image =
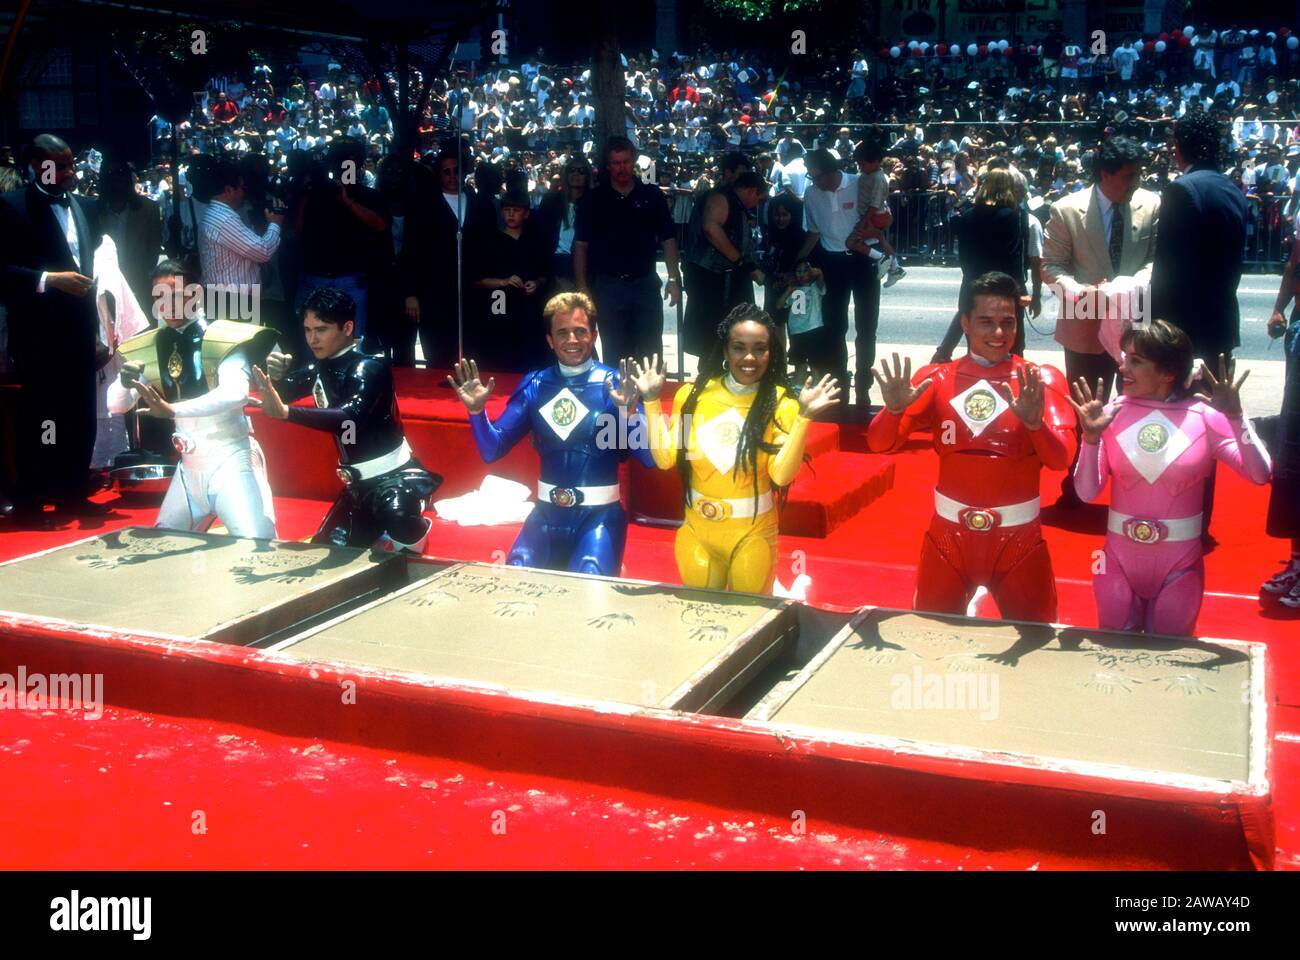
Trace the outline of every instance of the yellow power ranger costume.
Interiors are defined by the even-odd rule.
[[[688,586],[769,594],[774,581],[777,558],[778,519],[773,498],[773,487],[791,484],[801,464],[809,422],[801,413],[798,401],[788,390],[780,387],[776,413],[763,434],[765,443],[782,445],[775,455],[758,450],[758,500],[755,504],[753,477],[745,467],[732,476],[743,425],[757,393],[757,386],[742,386],[726,374],[711,379],[699,396],[687,439],[687,455],[690,466],[690,493],[683,526],[679,528],[675,542],[675,555],[682,582]],[[659,469],[675,469],[681,412],[692,388],[688,383],[677,391],[671,422],[665,426],[660,400],[645,401],[653,457]]]

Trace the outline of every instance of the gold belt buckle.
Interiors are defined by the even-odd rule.
[[[697,498],[695,502],[696,510],[704,519],[712,521],[720,521],[728,518],[731,513],[731,505],[720,501],[701,498]]]
[[[968,508],[960,512],[959,519],[967,529],[977,532],[986,532],[992,530],[999,524],[1000,518],[996,510]]]
[[[1157,521],[1135,518],[1130,518],[1124,522],[1123,531],[1126,536],[1135,542],[1146,544],[1156,543],[1163,539],[1165,534],[1164,525]]]

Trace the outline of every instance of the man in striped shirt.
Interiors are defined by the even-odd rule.
[[[284,216],[267,209],[268,228],[261,237],[242,222],[238,212],[244,205],[246,192],[243,178],[235,161],[223,158],[213,165],[212,173],[217,191],[201,221],[198,244],[203,282],[210,292],[216,284],[231,292],[238,292],[236,303],[247,301],[251,291],[260,288],[261,264],[269,261],[279,247]],[[209,319],[252,319],[244,316],[225,316],[209,302]],[[209,301],[216,300],[219,307],[223,298],[209,296]],[[251,294],[252,303],[256,304],[257,294]]]

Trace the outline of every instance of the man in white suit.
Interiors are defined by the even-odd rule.
[[[1133,139],[1117,136],[1100,145],[1094,159],[1094,188],[1070,194],[1053,205],[1043,242],[1043,277],[1061,302],[1055,337],[1064,349],[1066,377],[1071,384],[1083,376],[1092,384],[1103,379],[1105,398],[1109,397],[1118,366],[1118,340],[1128,321],[1146,319],[1160,199],[1158,195],[1139,188],[1144,151]],[[1062,485],[1062,500],[1071,506],[1078,503],[1071,479],[1073,466]]]

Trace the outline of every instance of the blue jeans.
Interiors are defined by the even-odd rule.
[[[366,333],[367,306],[368,295],[366,275],[362,273],[330,277],[306,273],[301,273],[298,279],[298,289],[295,302],[295,312],[300,318],[303,304],[309,295],[316,290],[325,287],[332,287],[347,293],[356,303],[356,313],[354,327],[354,336],[361,337]]]

